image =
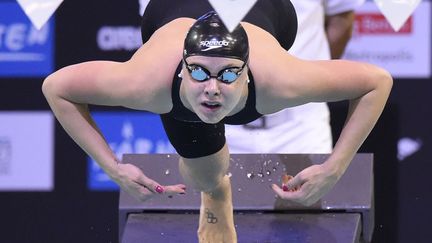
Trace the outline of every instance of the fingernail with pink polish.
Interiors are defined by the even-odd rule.
[[[163,193],[164,191],[163,187],[159,185],[155,187],[155,191],[159,193]]]
[[[287,185],[283,185],[282,187],[283,191],[288,191],[289,190]]]

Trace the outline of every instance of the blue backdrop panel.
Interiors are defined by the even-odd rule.
[[[16,2],[0,2],[0,77],[21,77],[44,76],[50,74],[53,70],[54,21],[53,18],[40,30],[35,29],[32,25],[30,21],[21,8]]]
[[[144,112],[93,112],[92,114],[95,121],[98,125],[105,137],[112,150],[116,153],[117,158],[121,159],[124,153],[174,153],[175,151],[168,139],[164,131],[162,124],[158,115]],[[118,190],[118,187],[99,166],[93,159],[88,158],[88,188],[91,190]]]

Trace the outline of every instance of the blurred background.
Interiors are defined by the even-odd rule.
[[[65,0],[48,23],[39,31],[35,30],[16,2],[12,0],[1,0],[0,6],[0,242],[118,242],[118,188],[100,169],[67,135],[55,120],[41,92],[42,80],[52,72],[67,65],[96,59],[126,61],[141,44],[140,29],[140,0]],[[374,2],[369,1],[356,12],[356,20],[352,39],[345,54],[345,58],[373,63],[382,66],[391,72],[395,80],[393,90],[385,111],[372,133],[359,151],[373,153],[375,157],[375,202],[376,206],[374,242],[429,242],[432,237],[430,226],[432,198],[430,176],[432,152],[432,110],[429,96],[432,90],[431,69],[431,1],[424,0],[399,32],[395,32],[380,13]],[[158,116],[143,112],[136,112],[116,107],[92,107],[93,114],[114,151],[120,156],[124,153],[168,153],[173,152],[160,124]],[[346,102],[330,103],[333,136],[337,138],[343,124],[347,109]]]

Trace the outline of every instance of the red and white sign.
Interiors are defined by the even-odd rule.
[[[54,120],[51,112],[0,112],[0,191],[51,191],[54,186],[53,160],[54,154]]]
[[[384,68],[390,72],[394,77],[401,78],[429,78],[431,75],[431,33],[430,2],[422,2],[420,5],[408,19],[398,32],[396,32],[381,13],[377,6],[372,2],[366,2],[363,6],[356,11],[356,16],[352,38],[345,52],[344,58],[347,59],[366,62],[374,64]]]

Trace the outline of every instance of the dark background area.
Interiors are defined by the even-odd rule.
[[[432,235],[430,229],[432,214],[429,210],[432,200],[430,185],[432,120],[430,94],[432,87],[432,79],[395,79],[394,86],[389,102],[379,122],[360,151],[375,153],[375,192],[376,214],[374,242],[430,242]],[[56,122],[55,133],[55,189],[51,192],[0,192],[0,242],[117,242],[118,226],[118,192],[96,192],[87,190],[87,163],[85,154],[66,134]],[[108,1],[86,0],[65,0],[56,13],[55,69],[75,63],[90,60],[99,59],[123,61],[128,59],[133,52],[127,51],[111,51],[105,52],[99,49],[96,42],[96,32],[102,25],[123,26],[139,26],[138,0],[112,0]],[[38,78],[0,78],[0,110],[7,111],[50,110],[41,92],[43,77]],[[420,151],[402,161],[397,160],[397,143],[400,137],[422,138],[423,146]],[[341,129],[346,113],[347,103],[342,102],[331,104],[333,132],[336,139]]]

